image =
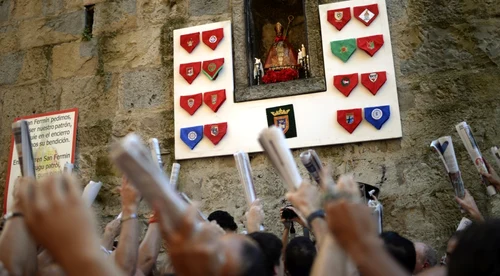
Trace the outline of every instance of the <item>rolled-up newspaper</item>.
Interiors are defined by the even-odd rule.
[[[495,146],[491,148],[491,151],[494,159],[499,169],[500,167],[500,152],[498,148],[498,147]]]
[[[286,143],[285,137],[283,134],[282,130],[274,126],[271,126],[260,133],[258,140],[268,157],[280,176],[287,186],[286,187],[289,191],[293,191],[299,188],[302,182],[302,180],[297,167],[290,150]]]
[[[185,193],[181,192],[180,195],[184,200],[184,201],[190,205],[193,205],[192,201],[190,199]],[[208,221],[208,219],[206,215],[198,209],[197,210],[199,218],[203,221]]]
[[[72,163],[66,162],[64,166],[63,172],[66,173],[71,174],[73,170],[74,166]]]
[[[433,141],[430,146],[437,152],[445,167],[446,171],[448,174],[453,188],[455,192],[455,195],[463,199],[465,195],[465,191],[463,182],[456,158],[455,154],[452,140],[450,136],[445,136]]]
[[[85,187],[82,194],[82,197],[86,203],[89,208],[92,205],[96,198],[102,186],[102,182],[98,182],[90,181]]]
[[[456,231],[460,231],[465,229],[466,228],[473,223],[472,222],[472,221],[465,217],[463,217],[460,222],[456,230]]]
[[[466,122],[462,122],[456,125],[456,129],[476,168],[479,173],[488,173],[488,171],[484,161],[483,157],[475,140],[470,127]],[[491,196],[497,193],[495,189],[484,176],[481,175],[482,182],[486,187],[487,193]]]
[[[28,122],[25,120],[20,120],[13,123],[12,128],[17,153],[22,176],[36,178],[35,165],[33,155],[33,151],[29,129]]]
[[[175,189],[177,189],[178,177],[179,177],[180,167],[181,167],[179,163],[173,163],[170,177],[170,185]]]
[[[161,169],[163,168],[163,164],[160,152],[160,149],[158,139],[154,138],[151,138],[149,141],[149,148],[153,159],[158,165]]]
[[[165,222],[173,226],[177,226],[184,217],[186,211],[187,205],[182,198],[178,195],[170,184],[168,179],[160,168],[153,161],[143,143],[137,135],[132,133],[128,135],[118,143],[114,144],[111,153],[111,158],[118,167],[138,190],[146,201],[151,205],[155,204]]]
[[[313,179],[320,185],[321,184],[321,180],[320,176],[323,168],[320,160],[317,154],[314,150],[311,149],[301,153],[300,156],[301,161],[304,166],[308,171]]]
[[[248,208],[250,207],[252,203],[256,200],[255,188],[254,187],[251,167],[250,165],[249,158],[247,153],[242,151],[234,153],[234,158],[239,175],[240,181],[243,187]]]

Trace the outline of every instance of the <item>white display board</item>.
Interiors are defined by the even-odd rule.
[[[266,108],[293,104],[298,137],[286,139],[290,148],[299,148],[397,138],[402,136],[398,99],[386,5],[384,0],[354,0],[319,6],[324,55],[325,73],[328,91],[309,94],[248,102],[234,103],[233,89],[234,91],[231,36],[231,23],[228,21],[174,30],[174,90],[175,134],[175,159],[180,160],[215,156],[230,155],[240,150],[248,152],[258,152],[262,151],[257,139],[261,130],[267,127]],[[337,123],[337,110],[369,107],[382,105],[391,105],[391,117],[379,131],[364,119],[351,135]],[[333,86],[333,76],[351,73],[365,73],[372,71],[387,71],[387,81],[375,97],[359,83],[348,98],[343,95]],[[330,41],[362,37],[382,33],[385,42],[382,48],[372,57],[358,49],[346,64],[333,55],[330,49]],[[368,28],[353,17],[342,31],[338,31],[327,20],[327,10],[378,3],[380,12],[377,18]],[[227,133],[217,146],[205,137],[192,151],[180,138],[180,128],[216,123],[227,122],[228,126]],[[180,64],[217,58],[225,57],[225,64],[218,78],[214,82],[201,74],[190,86],[179,73]],[[180,106],[180,96],[215,90],[226,88],[226,101],[216,113],[203,104],[192,117]],[[224,27],[224,40],[214,52],[201,42],[194,51],[190,54],[180,46],[180,35],[208,30]],[[246,53],[236,53],[241,56]]]
[[[33,156],[35,163],[35,168],[37,180],[49,174],[62,171],[65,163],[74,163],[75,155],[76,134],[78,113],[78,108],[71,109],[17,118],[15,121],[22,119],[27,120],[29,127],[33,150]],[[13,199],[14,183],[17,178],[21,175],[17,152],[15,148],[14,138],[12,137],[11,142],[6,187],[4,197],[4,213],[10,211]]]

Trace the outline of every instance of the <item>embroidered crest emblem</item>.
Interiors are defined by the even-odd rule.
[[[368,49],[373,50],[375,48],[375,44],[374,41],[371,41],[367,42],[367,47]]]
[[[378,78],[378,74],[376,73],[370,73],[369,76],[369,80],[372,82],[376,82]]]
[[[215,63],[211,63],[208,65],[208,69],[210,72],[214,72],[216,70],[217,66]]]
[[[211,37],[210,35],[209,42],[212,43],[216,43],[217,41],[217,36],[213,35]]]
[[[191,77],[192,76],[194,75],[194,69],[193,67],[190,67],[186,68],[186,75]]]
[[[197,136],[198,136],[196,132],[194,131],[192,131],[188,133],[188,138],[191,142],[192,141],[196,140]]]
[[[335,19],[338,21],[341,21],[343,17],[343,11],[336,11],[334,15],[335,15]]]
[[[345,87],[345,86],[349,86],[351,82],[349,78],[347,77],[343,78],[341,81],[341,85]]]
[[[219,133],[219,129],[217,125],[213,125],[212,127],[211,125],[211,135],[213,136],[217,136]]]
[[[190,47],[192,47],[194,42],[192,38],[187,42],[187,45]]]
[[[191,109],[194,105],[195,101],[193,98],[189,98],[191,99],[188,99],[188,105]]]
[[[370,9],[365,9],[361,14],[359,17],[359,18],[367,23],[376,15],[369,10]]]
[[[378,120],[382,118],[383,114],[382,110],[378,108],[374,109],[371,113],[371,117],[376,120]]]
[[[211,101],[212,105],[215,105],[217,102],[217,97],[218,99],[217,94],[213,94],[215,95],[211,95]]]
[[[352,113],[347,113],[346,116],[346,123],[349,124],[353,124],[354,122],[354,114]]]
[[[274,117],[274,125],[281,129],[285,135],[289,129],[289,118],[288,114],[290,111],[290,109],[285,110],[280,108],[280,109],[274,112],[271,112],[271,113]]]
[[[346,46],[342,46],[340,50],[342,52],[340,53],[344,53],[348,52],[348,48]]]

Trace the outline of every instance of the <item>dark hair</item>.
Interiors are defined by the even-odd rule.
[[[495,219],[481,223],[474,223],[464,230],[459,237],[457,245],[454,251],[448,267],[448,275],[452,276],[473,275],[500,275],[500,219]]]
[[[228,212],[220,210],[219,210],[212,212],[208,217],[209,222],[210,221],[214,221],[215,220],[219,226],[225,230],[227,230],[236,231],[238,227],[237,226],[234,220],[234,219]]]
[[[313,242],[309,238],[305,237],[296,237],[290,241],[286,248],[285,255],[285,268],[288,272],[290,276],[305,276],[309,275],[315,259],[316,255],[316,249]]]
[[[256,241],[263,253],[264,257],[264,264],[266,272],[264,275],[274,275],[274,267],[279,266],[280,262],[281,252],[283,246],[281,240],[275,235],[271,233],[263,232],[255,232],[247,235],[255,241]]]
[[[384,241],[385,247],[392,257],[404,268],[411,274],[414,271],[416,263],[416,253],[414,245],[411,241],[401,236],[395,232],[390,231],[381,233],[381,237]]]
[[[264,259],[264,255],[261,249],[257,245],[247,241],[243,244],[241,253],[242,255],[242,260],[243,260],[239,276],[246,276],[265,275],[266,271],[264,265],[265,260]]]

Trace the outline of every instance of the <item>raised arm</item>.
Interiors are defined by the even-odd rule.
[[[22,178],[18,178],[15,183],[14,187],[14,204],[12,209],[12,213],[7,214],[5,225],[0,237],[0,262],[4,264],[5,269],[9,271],[10,275],[34,275],[37,269],[37,246],[26,225],[21,208],[19,198],[19,186],[22,185],[21,182],[27,182],[34,183],[34,179]]]
[[[126,178],[124,177],[122,181],[122,186],[120,190],[122,202],[122,207],[121,230],[117,248],[112,255],[117,266],[127,275],[134,275],[136,271],[138,259],[138,254],[139,240],[137,212],[140,198],[138,192]]]
[[[158,217],[155,211],[149,222],[148,229],[145,236],[140,245],[139,250],[138,265],[138,269],[145,275],[149,275],[153,268],[155,264],[158,257],[161,246],[162,241],[161,236],[161,231],[158,222]]]

